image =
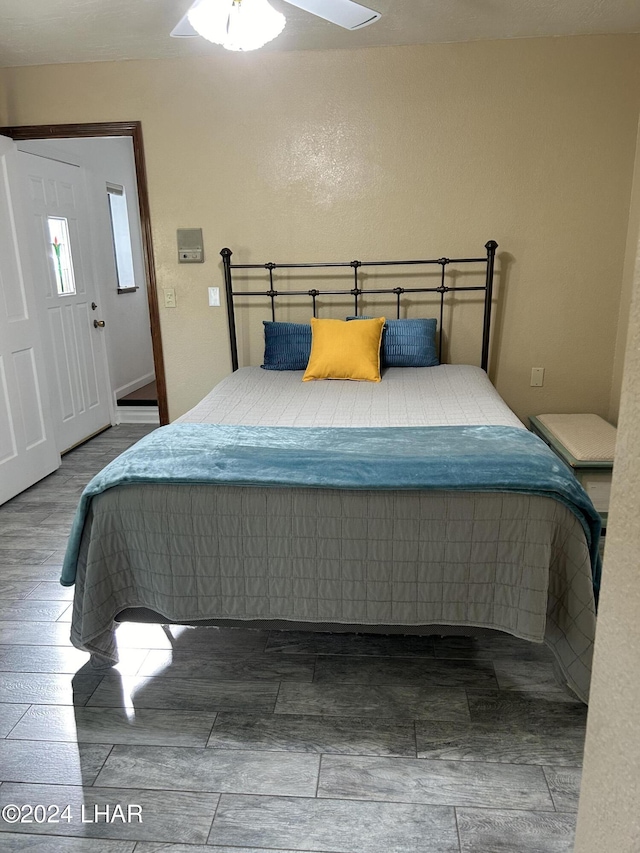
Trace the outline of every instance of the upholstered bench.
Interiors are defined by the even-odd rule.
[[[531,430],[545,441],[572,470],[591,498],[595,507],[602,517],[603,527],[606,527],[616,438],[616,428],[596,414],[542,414],[529,417]]]

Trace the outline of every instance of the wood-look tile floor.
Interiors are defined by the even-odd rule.
[[[87,655],[69,645],[70,591],[57,584],[66,541],[79,494],[89,478],[150,428],[120,425],[65,456],[61,469],[0,509],[0,850],[48,853],[294,853],[571,853],[587,709],[556,685],[550,654],[543,648],[504,636],[479,639],[327,635],[298,632],[122,625],[118,630],[121,664],[104,675],[89,670]]]

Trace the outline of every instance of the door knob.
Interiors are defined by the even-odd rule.
[[[100,320],[94,319],[93,324],[95,328],[101,328],[105,327],[105,322],[104,320]]]

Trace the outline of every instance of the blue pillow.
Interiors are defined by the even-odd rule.
[[[439,365],[436,349],[435,339],[437,323],[437,319],[402,319],[398,320],[387,320],[383,329],[382,346],[382,366],[389,367],[427,367]],[[347,317],[347,320],[366,319],[366,317]]]
[[[281,322],[263,321],[265,338],[264,362],[261,367],[267,370],[305,370],[310,357],[311,347],[311,326],[307,324],[300,324],[288,322]]]

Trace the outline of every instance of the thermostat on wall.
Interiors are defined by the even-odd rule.
[[[178,259],[178,263],[202,263],[204,259],[202,228],[190,228],[188,229],[177,229]]]

